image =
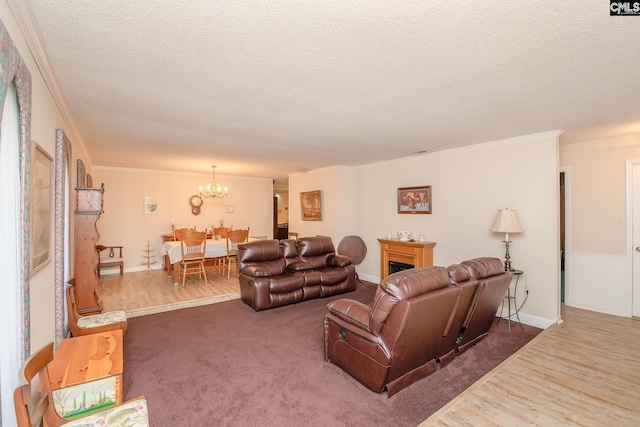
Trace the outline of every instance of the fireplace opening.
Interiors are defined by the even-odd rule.
[[[392,274],[401,271],[414,268],[414,265],[410,264],[393,261],[389,261],[388,266],[389,274]]]

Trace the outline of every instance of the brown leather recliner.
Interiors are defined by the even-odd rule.
[[[448,328],[443,334],[441,347],[437,357],[441,368],[453,361],[458,353],[458,343],[462,336],[469,311],[477,291],[478,281],[470,277],[468,269],[464,266],[457,264],[447,267],[450,281],[453,285],[460,287],[459,297],[450,318]]]
[[[447,335],[451,316],[461,293],[461,287],[450,284],[447,268],[441,267],[425,267],[398,272],[385,278],[379,285],[372,305],[366,305],[350,299],[340,299],[326,305],[329,312],[324,318],[325,359],[337,365],[370,389],[377,392],[387,389],[389,397],[418,380],[430,375],[437,369],[436,359],[442,351],[443,336]],[[459,329],[452,333],[457,336]]]
[[[268,309],[312,299],[330,296],[355,290],[355,269],[349,257],[337,255],[330,237],[302,237],[297,240],[291,239],[249,242],[238,246],[238,262],[241,299],[256,311]]]
[[[304,300],[321,297],[322,298],[355,290],[355,268],[350,257],[336,254],[334,246],[330,237],[323,236],[299,238],[296,242],[299,260],[289,264],[287,269],[304,272],[305,280],[304,290],[306,294]]]
[[[298,260],[295,244],[291,246],[291,241],[262,240],[244,244],[238,245],[238,260],[240,291],[242,301],[257,311],[303,301],[304,273],[287,270],[287,264],[294,260]]]
[[[457,348],[458,354],[463,352],[487,336],[492,323],[495,319],[498,308],[502,303],[508,287],[512,281],[513,273],[505,272],[503,262],[497,258],[483,257],[462,262],[460,265],[468,271],[470,279],[478,281],[477,288],[463,325],[461,338],[458,343]]]

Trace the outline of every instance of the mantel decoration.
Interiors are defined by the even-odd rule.
[[[199,194],[200,198],[213,199],[222,199],[228,197],[228,188],[225,186],[223,191],[222,187],[215,181],[215,170],[216,166],[212,165],[212,179],[203,190],[203,186],[199,186]]]
[[[303,221],[322,221],[322,211],[321,194],[321,190],[315,190],[317,191],[302,192],[300,193],[301,209],[301,216]]]
[[[406,187],[397,189],[397,204],[398,214],[432,214],[432,205],[431,186],[420,186],[418,187]]]

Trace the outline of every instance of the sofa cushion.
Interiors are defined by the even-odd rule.
[[[322,236],[317,237],[311,237],[299,238],[297,242],[298,248],[299,260],[307,265],[307,268],[312,269],[317,269],[322,268],[327,265],[327,259],[329,255],[335,255],[335,249],[330,237]]]
[[[246,274],[256,277],[262,277],[283,274],[286,270],[286,266],[279,240],[261,240],[238,245],[238,267],[240,271],[246,270]],[[247,270],[247,267],[256,266],[261,267]]]
[[[297,290],[302,288],[304,284],[304,278],[303,274],[295,272],[287,273],[271,277],[269,281],[269,293],[285,293]]]
[[[127,321],[126,315],[123,310],[115,310],[117,311],[106,312],[99,314],[87,316],[80,317],[77,322],[78,327],[83,329],[86,328],[92,328],[96,327],[120,322]]]

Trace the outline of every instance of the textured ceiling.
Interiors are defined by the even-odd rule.
[[[640,131],[640,48],[640,17],[609,17],[608,3],[600,0],[515,2],[511,0],[451,1],[329,1],[235,0],[231,2],[204,0],[67,0],[60,2],[29,0],[35,29],[74,123],[95,165],[206,172],[216,163],[218,174],[269,177],[284,181],[290,173],[332,165],[358,165],[408,156],[415,152],[439,150],[558,129],[564,129],[563,139]]]

